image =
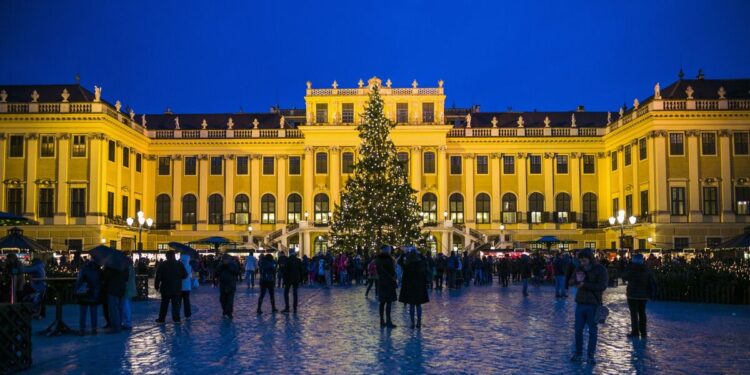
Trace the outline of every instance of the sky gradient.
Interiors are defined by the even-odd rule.
[[[675,80],[681,66],[690,79],[703,67],[706,78],[750,78],[750,1],[441,1],[243,1],[231,2],[131,1],[122,3],[94,1],[14,1],[0,1],[0,84],[72,83],[77,73],[86,87],[102,86],[105,100],[119,100],[139,113],[161,113],[167,106],[177,113],[265,111],[272,105],[303,108],[306,80],[313,81],[313,87],[329,87],[335,78],[341,87],[356,87],[356,81],[374,76],[392,79],[394,87],[408,87],[415,78],[424,87],[435,87],[439,79],[445,80],[446,107],[481,104],[483,110],[571,110],[581,103],[589,110],[616,111],[619,106],[649,96],[656,81],[664,87]]]

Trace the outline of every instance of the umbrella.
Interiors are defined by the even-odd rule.
[[[11,225],[35,225],[39,223],[35,221],[25,217],[6,212],[0,212],[0,225],[4,226]]]
[[[89,250],[89,254],[96,263],[102,266],[122,270],[124,270],[128,268],[130,264],[130,260],[126,254],[122,252],[105,245],[100,245]]]
[[[750,247],[750,226],[744,228],[744,233],[743,233],[720,244],[717,248],[723,248],[727,249],[736,248],[746,248]]]
[[[212,236],[206,238],[195,241],[190,242],[190,244],[206,244],[211,245],[215,248],[218,253],[219,246],[232,244],[235,243],[224,237],[218,236]]]
[[[169,242],[168,245],[172,248],[179,252],[180,254],[189,256],[193,259],[198,259],[199,255],[197,251],[191,247],[185,244],[177,242]]]
[[[52,250],[31,238],[23,235],[23,230],[17,227],[13,227],[7,231],[8,235],[0,239],[0,249],[17,249],[28,250],[31,252],[49,252]]]

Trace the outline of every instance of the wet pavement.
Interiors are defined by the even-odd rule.
[[[54,374],[111,374],[121,373],[196,374],[283,373],[306,374],[338,373],[355,374],[438,373],[529,374],[593,373],[750,374],[750,306],[649,302],[649,337],[647,341],[627,339],[629,316],[622,287],[608,289],[604,299],[612,311],[607,324],[601,327],[596,365],[569,363],[573,345],[573,299],[555,300],[553,287],[531,288],[529,298],[522,298],[520,286],[501,288],[495,284],[453,291],[430,292],[431,302],[424,307],[424,326],[421,331],[408,329],[408,311],[400,304],[393,305],[395,329],[382,331],[377,323],[378,305],[373,295],[365,299],[363,286],[330,289],[300,288],[300,310],[298,314],[270,314],[270,305],[265,301],[263,315],[255,315],[258,292],[240,287],[236,296],[234,321],[222,320],[217,289],[206,285],[193,292],[193,320],[176,325],[168,321],[165,325],[154,324],[159,301],[133,303],[133,332],[92,336],[33,337],[33,366],[27,373]],[[77,329],[78,306],[65,306],[65,322]],[[33,323],[35,332],[46,327],[55,311],[51,308],[47,320]],[[283,309],[283,295],[277,290],[278,309]]]

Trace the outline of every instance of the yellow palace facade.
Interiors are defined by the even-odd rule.
[[[315,88],[308,81],[304,109],[273,109],[264,113],[187,114],[142,114],[102,98],[102,89],[95,86],[93,92],[78,84],[0,86],[0,210],[37,220],[40,225],[26,226],[24,232],[57,250],[85,248],[104,242],[126,250],[136,248],[138,228],[128,226],[125,219],[142,210],[155,224],[142,232],[144,249],[164,249],[169,241],[190,241],[219,234],[244,246],[298,247],[306,254],[326,247],[330,214],[358,156],[359,140],[356,129],[371,87],[379,86],[386,105],[386,116],[397,123],[391,135],[424,211],[424,230],[431,233],[435,250],[470,249],[483,244],[499,247],[517,247],[546,234],[577,241],[572,247],[616,248],[621,235],[625,248],[701,248],[714,246],[739,233],[750,223],[750,154],[747,147],[750,130],[750,79],[714,80],[700,77],[645,91],[651,95],[615,112],[590,112],[583,109],[559,112],[483,112],[478,108],[446,108],[443,81],[432,87],[396,87],[375,77],[352,88]],[[635,224],[610,225],[606,219],[622,210],[636,218]]]

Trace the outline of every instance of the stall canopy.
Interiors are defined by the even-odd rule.
[[[169,242],[169,246],[174,249],[181,254],[184,255],[190,256],[191,259],[197,259],[199,256],[198,251],[193,248],[185,244],[177,242]]]
[[[24,235],[23,234],[23,230],[17,227],[13,227],[7,231],[8,234],[4,237],[0,238],[0,249],[11,249],[26,250],[30,252],[35,252],[40,253],[51,252],[52,250],[33,239]]]
[[[32,220],[25,217],[6,212],[0,212],[0,226],[23,225],[36,225],[39,223],[33,220]]]
[[[218,253],[220,247],[225,245],[236,244],[225,237],[217,236],[212,236],[195,241],[188,242],[191,244],[204,244],[213,246]]]
[[[746,248],[750,247],[750,226],[744,228],[744,232],[741,234],[724,242],[717,247],[721,248],[728,249]]]
[[[550,251],[552,244],[565,244],[578,243],[574,240],[560,239],[555,236],[543,236],[538,239],[533,241],[527,241],[530,243],[545,244]]]

